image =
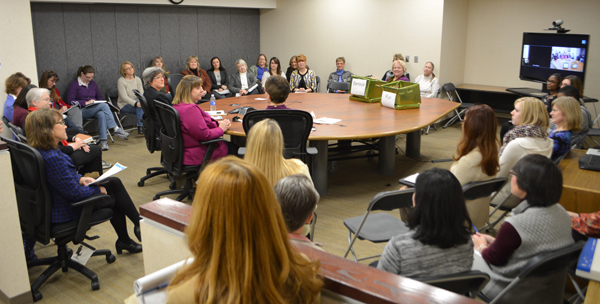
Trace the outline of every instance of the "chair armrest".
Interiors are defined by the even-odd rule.
[[[83,241],[86,233],[89,228],[89,224],[94,207],[96,203],[104,200],[111,199],[110,195],[100,194],[95,194],[81,201],[70,204],[74,207],[83,207],[81,215],[73,242],[74,244],[78,244]]]
[[[246,154],[246,147],[240,147],[238,150],[238,155],[243,156]]]
[[[208,146],[202,162],[201,169],[199,170],[203,170],[210,161],[212,157],[213,152],[215,148],[215,144],[219,142],[226,142],[228,141],[222,138],[211,139],[213,140],[204,141],[200,142],[200,144]]]
[[[318,153],[318,149],[315,147],[307,147],[307,154],[312,155],[317,155]]]
[[[204,145],[208,145],[213,143],[222,142],[226,142],[228,141],[222,138],[214,138],[216,139],[212,139],[207,141],[201,141],[200,144]]]

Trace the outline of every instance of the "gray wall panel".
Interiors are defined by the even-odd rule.
[[[144,6],[138,6],[138,13],[139,36],[140,46],[140,58],[145,67],[150,66],[152,59],[157,56],[161,56],[161,51],[160,44],[161,46],[160,33],[160,16],[158,7]],[[172,68],[168,65],[166,65],[167,69]]]
[[[131,62],[135,66],[137,75],[141,76],[140,68],[142,68],[140,54],[139,30],[137,7],[135,6],[115,6],[115,14],[117,42],[117,55],[119,63],[119,67],[122,62],[127,61]]]
[[[218,54],[215,49],[215,45],[223,42],[215,34],[215,19],[214,12],[221,9],[198,8],[198,40],[200,41],[199,46],[198,55],[203,68],[206,70],[210,68],[210,59]]]
[[[182,55],[180,55],[180,36],[179,38],[180,30],[178,8],[176,7],[165,7],[160,9],[160,29],[161,53],[166,65],[170,68],[171,72],[174,73],[181,71],[185,65],[185,59],[187,56],[186,54],[182,61]]]
[[[198,56],[199,58],[200,67],[204,69],[208,69],[203,59],[205,55],[199,52],[199,46],[198,33],[200,24],[198,18],[198,9],[194,7],[180,7],[178,11],[179,16],[180,56],[183,59],[187,59],[188,56],[193,55]]]
[[[38,69],[38,75],[28,75],[35,84],[39,80],[42,74],[46,70],[51,70],[56,72],[62,80],[56,84],[59,92],[64,94],[69,84],[70,78],[66,76],[75,73],[74,71],[69,73],[67,66],[65,32],[63,21],[63,10],[61,5],[41,5],[32,7],[32,14],[37,65]]]
[[[70,82],[75,79],[77,70],[80,66],[89,65],[93,65],[92,34],[90,20],[90,5],[63,5],[64,26],[65,26],[67,68],[69,72],[64,79]]]
[[[111,5],[96,5],[90,13],[91,17],[92,41],[92,45],[94,56],[94,60],[93,65],[96,73],[95,74],[94,80],[98,85],[101,91],[105,95],[107,91],[116,86],[116,82],[119,76],[118,73],[117,56],[116,25],[115,8]]]
[[[221,59],[222,64],[227,70],[229,74],[235,72],[235,60],[240,59],[233,56],[231,46],[232,37],[231,16],[231,9],[214,9],[214,29],[213,36],[216,40],[214,47],[214,54]]]

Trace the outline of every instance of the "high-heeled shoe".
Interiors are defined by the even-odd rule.
[[[115,245],[117,253],[118,254],[122,254],[122,250],[126,250],[130,253],[137,253],[142,252],[142,245],[137,243],[132,240],[131,239],[128,243],[124,243],[118,240],[117,240]]]
[[[134,229],[134,233],[138,240],[141,242],[141,233],[140,226],[135,226]]]

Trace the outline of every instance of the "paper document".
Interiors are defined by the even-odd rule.
[[[256,89],[258,86],[258,84],[256,84],[247,90],[248,92],[249,93]]]
[[[315,120],[313,120],[313,123],[320,124],[334,124],[341,121],[341,119],[338,119],[332,118],[323,117]]]
[[[255,98],[255,100],[268,100],[265,98]]]
[[[88,185],[96,184],[109,177],[126,169],[128,167],[126,167],[122,165],[117,162],[117,163],[101,176],[93,182]]]
[[[395,106],[396,94],[391,92],[383,91],[382,93],[381,104],[386,107],[390,108],[395,109]]]
[[[415,173],[415,174],[405,177],[404,180],[408,182],[413,183],[413,184],[416,183],[416,180],[419,174],[420,173]]]
[[[107,103],[107,101],[105,100],[94,100],[92,103],[88,104],[85,105],[84,108],[87,107],[88,107],[98,104],[103,103]]]
[[[223,95],[229,94],[231,92],[227,89],[226,89],[220,92],[216,89],[214,90],[213,91],[213,92]]]
[[[178,269],[185,265],[193,262],[194,258],[190,258],[167,267],[145,276],[139,279],[134,282],[134,291],[139,303],[165,303],[167,295],[167,287],[171,280],[175,275]]]
[[[594,149],[590,148],[590,150],[589,148],[586,154],[591,155],[593,155],[600,156],[600,149]]]
[[[225,111],[223,110],[218,110],[216,111],[207,111],[205,112],[209,114],[210,115],[226,115]]]
[[[353,79],[352,81],[351,88],[351,92],[349,92],[353,95],[364,96],[367,83],[367,80],[365,79]]]

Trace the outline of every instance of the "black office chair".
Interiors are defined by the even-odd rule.
[[[316,76],[316,89],[315,93],[318,93],[320,88],[320,77],[318,76]]]
[[[125,113],[120,111],[115,111],[111,108],[114,118],[119,127],[124,130],[130,132],[137,128],[137,115],[130,113]],[[109,90],[106,95],[107,101],[116,108],[118,108],[118,88],[115,87]],[[126,130],[122,125],[130,126],[134,126]]]
[[[489,281],[490,277],[487,273],[475,270],[471,271],[454,274],[434,276],[422,278],[417,278],[416,280],[426,283],[430,285],[450,291],[470,298],[475,298],[481,291]]]
[[[150,106],[148,102],[145,98],[139,91],[134,89],[133,91],[138,99],[144,112],[143,121],[144,136],[146,141],[146,147],[151,154],[161,150],[161,144],[160,131],[156,134],[156,130],[161,130],[155,126],[155,122],[151,115]],[[146,180],[147,180],[153,177],[168,173],[166,169],[162,167],[151,167],[146,169],[146,175],[142,177],[138,183],[138,187],[143,187]],[[173,178],[169,187],[171,189],[175,189],[176,182]],[[151,103],[157,103],[153,99]]]
[[[488,303],[505,303],[509,304],[516,303],[535,303],[562,304],[564,300],[563,298],[564,288],[567,278],[568,268],[578,260],[581,251],[586,243],[582,241],[572,245],[558,250],[537,255],[533,258],[523,267],[518,276],[491,301],[485,295],[481,294],[478,297]]]
[[[22,129],[8,121],[7,117],[2,116],[2,120],[4,125],[7,127],[14,137],[14,138],[23,143],[27,143],[27,139]]]
[[[344,91],[347,93],[348,93],[350,84],[349,82],[333,82],[329,84],[328,93],[334,93],[338,90]]]
[[[25,144],[10,139],[2,138],[8,145],[11,157],[13,176],[22,232],[26,235],[45,245],[53,239],[57,247],[58,255],[55,257],[38,259],[28,263],[28,267],[32,267],[44,265],[50,265],[35,281],[31,286],[32,295],[35,302],[42,298],[42,294],[39,290],[44,282],[60,269],[65,273],[71,268],[90,278],[92,290],[96,290],[100,288],[98,277],[93,271],[83,265],[71,260],[72,251],[66,247],[69,242],[76,244],[83,243],[84,238],[93,239],[98,237],[87,238],[86,231],[91,227],[111,219],[113,212],[110,208],[93,211],[95,205],[111,198],[107,195],[97,194],[71,205],[82,208],[81,217],[76,220],[55,224],[51,223],[52,214],[51,209],[51,198],[45,178],[45,167],[41,154],[35,149]],[[110,250],[95,250],[92,256],[104,255],[108,263],[115,262],[115,256],[111,254]]]
[[[193,185],[199,174],[209,163],[217,142],[227,141],[221,138],[200,142],[200,144],[207,145],[207,149],[201,165],[183,165],[183,159],[184,145],[181,128],[181,122],[178,112],[170,105],[165,104],[161,102],[155,102],[156,115],[161,126],[160,137],[161,135],[161,150],[163,161],[163,166],[170,176],[176,177],[185,175],[186,183],[182,189],[173,189],[157,193],[154,197],[154,201],[164,195],[177,194],[181,194],[175,199],[180,202],[186,197],[192,200],[194,192]]]
[[[355,262],[380,256],[376,255],[364,258],[358,259],[353,249],[353,245],[357,238],[361,240],[367,240],[374,243],[388,242],[394,236],[408,232],[409,228],[397,217],[385,212],[371,214],[371,211],[375,211],[379,210],[386,211],[390,211],[403,208],[409,208],[413,206],[413,202],[412,197],[414,192],[414,188],[411,189],[391,191],[378,193],[371,201],[368,206],[365,215],[351,218],[344,220],[344,224],[349,232],[348,238],[349,246],[344,255],[344,259],[351,251]]]
[[[319,152],[313,147],[307,147],[307,143],[313,124],[312,116],[308,112],[300,110],[257,110],[247,113],[243,118],[243,125],[244,131],[247,135],[251,127],[262,120],[269,118],[275,120],[281,128],[284,139],[284,149],[283,154],[286,159],[293,158],[297,158],[301,160],[305,163],[307,162],[307,155],[315,155]],[[240,156],[245,154],[245,148],[240,148],[239,152]]]
[[[171,74],[168,78],[169,89],[170,89],[171,95],[174,99],[176,93],[176,89],[179,83],[184,76],[184,75],[177,73],[175,74]]]
[[[450,101],[452,101],[456,102],[455,98],[452,95],[453,92],[456,97],[456,98],[461,105],[460,105],[459,109],[463,109],[459,112],[457,108],[455,111],[456,115],[449,120],[443,127],[443,128],[447,128],[453,124],[458,120],[463,121],[463,118],[461,116],[466,110],[468,108],[474,105],[474,103],[463,103],[459,95],[456,90],[456,88],[453,83],[447,83],[442,86],[442,87],[446,93]]]

